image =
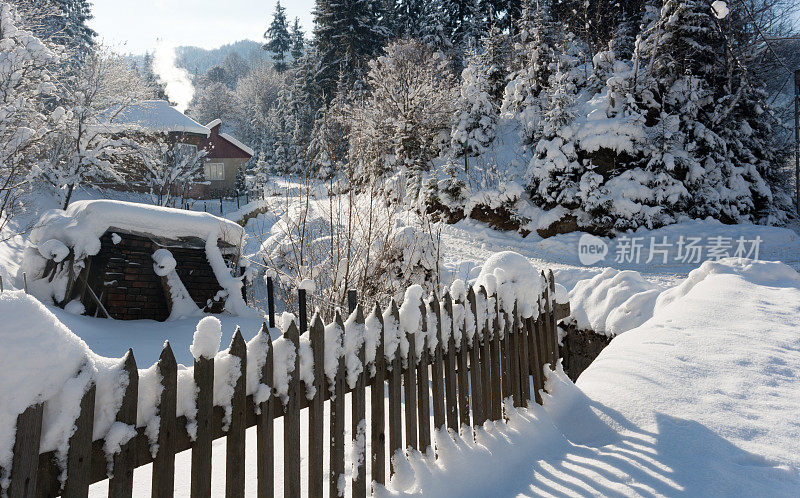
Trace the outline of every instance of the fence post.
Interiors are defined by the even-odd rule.
[[[207,358],[202,356],[194,360],[194,380],[197,387],[196,404],[197,411],[196,420],[197,424],[196,437],[191,456],[191,497],[197,498],[210,496],[211,490],[212,455],[212,427],[213,405],[214,367],[214,357]]]
[[[522,398],[521,402],[523,407],[527,407],[530,396],[530,374],[528,344],[528,334],[527,319],[523,318],[520,313],[518,316],[518,329],[519,338],[518,342],[519,348],[519,355],[521,390]]]
[[[485,307],[485,319],[483,323],[477,324],[481,331],[480,358],[479,364],[481,372],[482,392],[482,423],[491,418],[491,385],[492,379],[490,347],[490,339],[491,335],[489,323],[490,315],[488,305],[488,296],[485,288],[481,286],[478,291],[481,296],[482,305]]]
[[[416,381],[415,373],[416,367],[415,335],[405,330],[405,336],[409,345],[405,363],[405,368],[403,372],[405,427],[405,446],[418,450],[417,439],[417,426]],[[403,333],[401,324],[401,333]]]
[[[492,334],[490,347],[492,384],[492,403],[491,416],[492,420],[496,421],[502,419],[502,403],[503,399],[502,390],[502,369],[500,336],[501,336],[499,297],[495,291],[494,300],[494,317],[492,329]]]
[[[382,485],[386,483],[385,474],[386,455],[385,450],[386,439],[384,393],[384,387],[386,375],[386,365],[384,345],[384,326],[380,306],[376,303],[373,313],[373,317],[380,324],[377,341],[374,364],[375,368],[375,374],[372,381],[371,392],[371,480]]]
[[[329,495],[332,498],[336,496],[343,496],[345,490],[339,488],[339,479],[345,473],[344,460],[345,395],[345,360],[344,355],[339,355],[331,400],[330,437],[331,437],[330,458]],[[338,330],[338,344],[343,344],[343,338],[344,326],[338,309],[335,314],[335,325]]]
[[[510,352],[511,347],[510,340],[511,324],[510,313],[504,309],[501,311],[503,318],[503,325],[501,328],[503,334],[500,341],[502,380],[501,387],[502,391],[501,402],[501,408],[505,408],[503,405],[508,398],[513,398],[513,391],[511,381],[511,369]]]
[[[479,355],[479,338],[481,325],[478,320],[476,293],[471,285],[467,294],[467,304],[472,315],[472,319],[474,323],[474,332],[470,343],[468,337],[464,344],[468,347],[470,364],[469,369],[473,417],[473,421],[476,426],[481,426],[485,419],[483,413],[482,390],[482,382]]]
[[[231,419],[228,434],[226,440],[226,497],[244,497],[245,467],[242,463],[245,461],[245,438],[246,422],[245,418],[246,398],[247,347],[238,327],[237,327],[228,351],[230,355],[240,359],[239,375],[234,387],[234,391],[231,401]]]
[[[431,448],[430,407],[428,371],[429,360],[428,356],[429,342],[427,339],[427,318],[426,307],[422,299],[419,306],[421,317],[421,327],[420,331],[424,337],[421,354],[418,360],[416,369],[418,421],[419,427],[419,450],[424,454],[430,446]]]
[[[434,356],[431,367],[432,381],[434,427],[436,431],[445,427],[444,375],[443,366],[443,353],[442,336],[441,313],[440,305],[438,299],[432,295],[428,305],[433,311],[436,321],[436,346],[434,350]]]
[[[94,412],[96,391],[96,386],[92,382],[81,399],[79,416],[75,423],[75,431],[69,439],[69,449],[67,455],[67,477],[62,494],[66,496],[87,497],[89,491]],[[39,496],[45,494],[40,491]]]
[[[293,321],[284,334],[285,339],[289,341],[296,353],[290,376],[288,391],[288,400],[285,408],[284,425],[284,497],[297,498],[301,497],[300,480],[300,441],[299,398],[300,394],[299,369],[299,335],[297,327]]]
[[[402,425],[401,402],[401,380],[402,360],[399,343],[394,351],[394,357],[391,362],[392,370],[389,376],[389,441],[390,475],[394,475],[394,464],[392,460],[398,451],[402,449]],[[399,335],[399,311],[393,298],[390,302],[389,314],[395,325]]]
[[[274,405],[276,401],[271,391],[273,383],[273,350],[271,337],[266,324],[262,324],[259,339],[265,341],[267,346],[266,359],[261,371],[261,384],[271,387],[266,400],[260,403],[256,421],[257,425],[257,458],[256,462],[257,474],[257,497],[262,498],[270,498],[274,496]]]
[[[357,377],[351,396],[351,432],[353,448],[353,454],[361,456],[359,460],[351,462],[355,468],[353,473],[352,492],[353,498],[366,498],[366,430],[366,418],[365,379],[366,374],[364,337],[361,336],[358,352],[358,358],[362,366],[362,370]],[[355,291],[349,291],[348,296],[349,305],[354,306],[355,322],[362,331],[365,321],[362,307],[357,304]]]
[[[151,487],[153,497],[172,497],[174,492],[174,475],[176,416],[177,382],[177,364],[168,341],[164,345],[157,366],[162,388],[158,411],[159,415],[159,429],[157,441],[158,451],[153,463]]]
[[[528,335],[528,341],[529,368],[532,372],[533,378],[533,400],[540,405],[542,402],[539,390],[542,388],[542,382],[541,361],[539,356],[537,335],[538,329],[538,318],[531,317],[527,319]]]
[[[315,313],[312,319],[310,330],[310,339],[314,364],[313,369],[315,394],[313,399],[309,401],[309,430],[308,453],[309,462],[308,495],[315,498],[323,496],[323,485],[324,481],[323,460],[324,451],[321,443],[324,439],[324,397],[326,388],[324,364],[325,353],[324,334],[324,325],[319,313]]]
[[[275,327],[275,314],[274,291],[274,286],[273,277],[269,276],[268,275],[267,279],[267,290],[269,325],[270,329]]]
[[[133,489],[134,454],[135,450],[133,441],[129,441],[122,445],[119,452],[113,456],[113,476],[109,481],[109,497],[131,497]],[[123,370],[128,374],[128,383],[123,398],[121,406],[116,416],[116,421],[136,427],[138,393],[138,372],[132,349],[130,348],[123,359]]]
[[[12,466],[10,476],[11,482],[7,491],[9,497],[13,498],[34,496],[37,491],[37,484],[40,440],[42,428],[43,409],[44,405],[40,403],[29,407],[17,417],[16,426],[16,433],[14,442]]]
[[[449,429],[458,432],[458,409],[457,390],[456,367],[455,344],[453,331],[455,326],[453,318],[453,303],[448,290],[443,295],[443,304],[444,314],[447,318],[448,325],[447,336],[447,348],[445,352],[445,398],[447,425]]]
[[[459,324],[453,323],[453,328],[460,327],[462,331],[460,339],[457,345],[456,357],[457,361],[458,397],[460,421],[461,426],[471,427],[470,412],[468,360],[466,321],[467,319],[466,304],[460,296],[456,303],[461,306],[463,310],[463,316]]]
[[[521,378],[519,337],[518,302],[515,301],[512,313],[510,319],[510,326],[506,329],[509,333],[508,341],[509,363],[511,375],[511,381],[513,400],[513,405],[518,408],[522,406],[522,395]]]
[[[559,352],[557,323],[555,312],[555,285],[554,276],[552,270],[548,270],[549,291],[548,295],[549,295],[550,330],[551,334],[550,336],[552,352],[553,352],[553,361],[552,368],[555,370],[558,360],[560,356]]]

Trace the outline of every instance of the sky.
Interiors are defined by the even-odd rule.
[[[190,45],[206,48],[214,48],[243,39],[262,40],[275,9],[275,1],[233,0],[93,0],[93,19],[89,25],[99,34],[99,39],[106,45],[118,52],[140,54],[153,50],[158,39],[176,46]],[[285,0],[281,3],[285,8],[290,25],[297,16],[308,38],[313,25],[312,10],[314,6],[314,0]]]

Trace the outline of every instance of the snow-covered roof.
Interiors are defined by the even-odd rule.
[[[207,127],[205,128],[211,129],[219,125],[221,125],[222,121],[222,120],[218,118],[212,121],[205,125]]]
[[[236,223],[207,213],[113,200],[84,200],[71,203],[67,210],[50,210],[44,214],[31,233],[31,242],[38,245],[54,239],[73,249],[77,259],[98,253],[100,249],[100,238],[110,227],[165,238],[198,237],[208,240],[212,238],[239,247],[244,236],[244,229]]]
[[[109,132],[116,132],[138,130],[155,133],[159,132],[163,133],[168,132],[193,133],[209,136],[210,130],[196,121],[182,113],[163,100],[148,100],[135,103],[121,110],[117,107],[108,110],[100,116],[100,122],[98,126]]]
[[[251,156],[251,157],[255,155],[254,150],[241,142],[234,137],[226,133],[219,133],[220,136]]]

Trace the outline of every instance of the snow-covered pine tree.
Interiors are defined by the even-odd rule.
[[[41,39],[56,45],[62,46],[72,53],[70,59],[79,60],[95,49],[97,33],[87,25],[93,18],[91,11],[91,2],[87,0],[17,0],[13,2],[21,9],[29,12],[38,18],[37,22],[31,25],[31,30]]]
[[[285,9],[278,0],[271,24],[264,34],[266,41],[262,48],[271,53],[275,69],[279,72],[285,71],[288,67],[286,60],[286,56],[292,48],[293,40],[289,32]]]
[[[640,83],[641,105],[647,114],[652,149],[646,152],[648,170],[667,174],[680,183],[687,192],[681,201],[670,206],[673,210],[682,210],[693,217],[711,216],[726,222],[759,221],[767,215],[772,195],[763,175],[770,166],[768,154],[758,149],[769,148],[769,127],[753,125],[763,110],[751,85],[745,68],[725,65],[726,42],[708,3],[698,0],[667,0],[662,8],[660,17],[649,29],[640,45],[641,73],[638,77]],[[657,194],[655,202],[662,201]]]
[[[491,93],[492,86],[489,61],[487,52],[482,52],[473,44],[468,50],[466,56],[466,66],[462,72],[461,78],[460,95],[456,104],[457,116],[457,121],[451,133],[451,154],[456,157],[465,153],[471,156],[482,154],[488,149],[495,137],[499,108]]]
[[[293,24],[291,34],[292,45],[290,51],[290,53],[293,59],[293,66],[295,67],[298,65],[301,58],[305,52],[305,35],[300,26],[299,19],[296,17]]]
[[[573,34],[564,30],[559,47],[559,53],[555,71],[550,78],[550,98],[542,122],[542,136],[537,142],[528,172],[530,180],[529,189],[533,202],[546,209],[551,209],[559,205],[571,209],[579,207],[578,185],[584,169],[577,155],[574,139],[578,95],[586,82],[583,56],[577,45]]]
[[[520,20],[513,51],[511,69],[500,110],[505,116],[516,119],[520,125],[523,142],[534,145],[541,135],[542,121],[546,108],[549,104],[549,98],[546,93],[554,62],[554,50],[552,46],[551,34],[542,10],[530,0],[525,6]]]

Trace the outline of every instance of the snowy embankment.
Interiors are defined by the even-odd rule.
[[[395,482],[402,492],[390,485],[386,495],[464,496],[581,495],[797,496],[800,491],[800,426],[795,422],[800,409],[800,274],[781,263],[727,260],[705,263],[679,285],[660,294],[651,320],[616,337],[579,379],[576,387],[560,370],[549,376],[544,406],[512,413],[507,423],[488,424],[477,433],[477,441],[441,439],[440,458],[434,463],[422,456],[414,457]]]

